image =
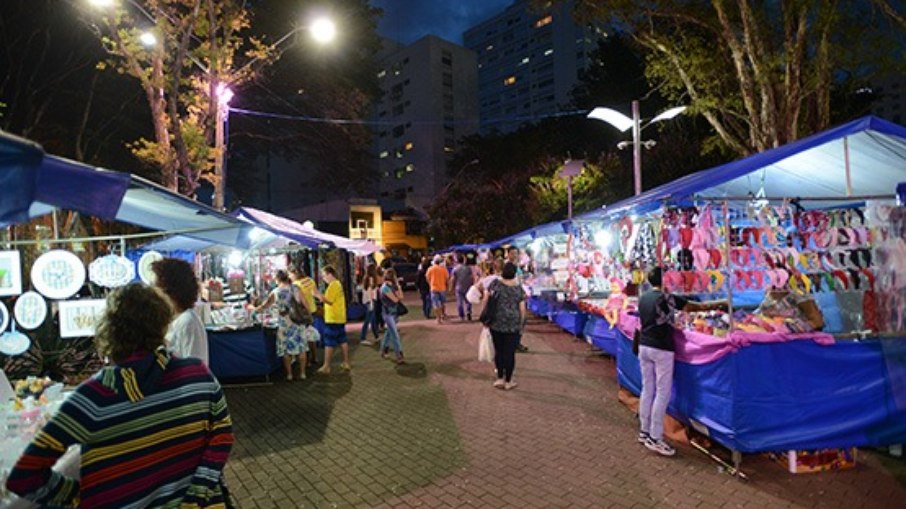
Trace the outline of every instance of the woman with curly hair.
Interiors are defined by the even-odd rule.
[[[112,291],[96,332],[95,341],[99,353],[113,362],[78,387],[31,442],[10,473],[6,485],[10,491],[43,507],[123,508],[128,507],[223,507],[228,497],[223,480],[223,470],[234,440],[228,408],[220,385],[204,364],[197,359],[174,356],[165,347],[164,335],[172,316],[171,307],[159,291],[139,282]],[[81,445],[80,478],[67,477],[51,468],[71,445]]]
[[[182,357],[193,357],[201,359],[205,366],[209,365],[208,339],[204,324],[195,310],[195,304],[198,298],[199,290],[199,285],[192,267],[188,262],[174,258],[164,258],[153,263],[151,267],[156,277],[155,284],[166,295],[174,310],[176,315],[169,328],[166,337],[170,350]]]

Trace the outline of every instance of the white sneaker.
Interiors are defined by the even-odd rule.
[[[366,346],[371,346],[375,344],[373,341],[369,340],[365,339],[367,340],[362,340],[361,339],[360,344]]]
[[[644,444],[648,441],[650,440],[650,436],[647,432],[639,431],[637,441],[640,443]]]
[[[665,441],[662,439],[656,441],[650,437],[644,444],[648,449],[664,456],[672,456],[676,454],[676,450]]]

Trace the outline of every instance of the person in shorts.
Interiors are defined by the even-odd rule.
[[[318,374],[329,374],[331,370],[330,366],[335,349],[339,346],[342,353],[342,359],[341,370],[350,371],[348,340],[346,333],[346,302],[343,287],[337,277],[336,269],[330,266],[325,266],[322,270],[322,278],[328,284],[325,292],[315,291],[314,296],[324,304],[324,316],[325,326],[321,339],[325,349],[323,366],[318,370]]]
[[[426,278],[428,281],[431,293],[431,299],[437,321],[439,325],[446,319],[445,308],[446,294],[450,280],[450,276],[445,265],[443,256],[437,255],[433,258],[433,263],[426,273]]]

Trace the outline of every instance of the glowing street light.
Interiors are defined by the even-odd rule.
[[[88,3],[96,7],[108,7],[113,5],[114,4],[114,0],[88,0]]]
[[[332,42],[336,36],[336,27],[333,21],[327,18],[318,18],[310,25],[309,29],[314,40],[319,43],[324,44]]]
[[[157,38],[151,31],[147,31],[142,33],[139,37],[140,42],[145,46],[149,47],[153,46],[157,44]]]
[[[687,106],[681,106],[668,109],[656,116],[644,126],[641,125],[641,119],[639,113],[639,101],[635,99],[632,103],[632,111],[633,117],[631,118],[613,109],[600,107],[595,108],[586,116],[589,118],[604,121],[622,132],[633,129],[633,163],[635,196],[642,193],[641,172],[641,145],[649,149],[656,143],[652,141],[641,141],[640,133],[643,128],[656,122],[672,119],[684,111]],[[618,144],[618,148],[622,149],[627,147],[629,143],[624,141]]]

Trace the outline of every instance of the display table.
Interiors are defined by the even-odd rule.
[[[816,334],[819,341],[801,338],[780,338],[776,341],[743,341],[711,337],[713,344],[701,343],[693,347],[682,333],[678,333],[673,392],[669,407],[671,415],[705,433],[726,447],[738,452],[758,452],[890,445],[906,441],[906,339],[900,338],[826,342],[826,335]],[[638,358],[631,352],[631,343],[622,318],[617,357],[618,382],[636,395],[641,391],[641,376]]]
[[[583,334],[587,342],[613,356],[617,356],[618,340],[621,335],[618,329],[614,327],[604,318],[598,315],[589,313],[584,329]]]
[[[281,366],[280,361],[276,353],[276,329],[255,327],[247,329],[232,331],[208,331],[208,342],[210,363],[209,368],[219,380],[255,377],[267,377]]]

